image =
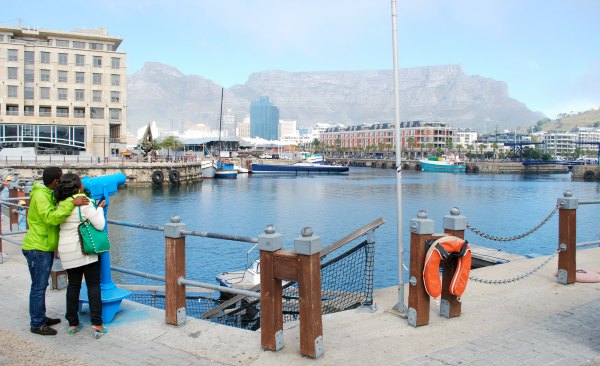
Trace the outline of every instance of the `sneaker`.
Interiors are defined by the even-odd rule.
[[[45,326],[52,326],[60,323],[61,321],[61,319],[57,318],[47,318]]]
[[[38,328],[31,328],[31,332],[36,334],[45,335],[56,335],[57,333],[57,331],[56,330],[51,328],[46,325],[44,325]]]

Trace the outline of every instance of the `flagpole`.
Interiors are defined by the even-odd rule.
[[[406,312],[404,300],[404,271],[403,267],[404,259],[404,250],[402,236],[402,186],[401,182],[402,178],[401,150],[400,121],[400,104],[399,87],[397,37],[397,0],[391,0],[392,26],[393,56],[394,91],[395,121],[395,150],[396,180],[397,212],[397,234],[398,256],[398,300],[393,309],[400,313],[403,316]]]

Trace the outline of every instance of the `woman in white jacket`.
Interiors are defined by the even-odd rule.
[[[68,281],[66,296],[66,318],[69,323],[69,333],[74,334],[84,326],[79,322],[78,313],[79,297],[82,280],[84,275],[88,291],[88,297],[92,327],[97,338],[106,333],[102,320],[102,310],[100,280],[100,263],[98,255],[88,255],[83,253],[79,237],[78,228],[80,221],[79,209],[83,220],[89,219],[92,225],[99,230],[103,230],[105,225],[104,209],[105,204],[103,200],[96,208],[92,201],[88,205],[75,207],[71,214],[60,226],[58,250],[62,266],[67,271]],[[58,184],[54,190],[54,195],[57,201],[70,200],[83,194],[83,185],[78,175],[67,173],[61,177]]]

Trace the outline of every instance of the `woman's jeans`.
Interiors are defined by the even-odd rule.
[[[32,329],[41,327],[46,324],[47,319],[46,314],[45,297],[54,258],[54,252],[47,252],[36,250],[23,250],[23,253],[27,260],[30,274],[32,282],[30,292],[29,305],[30,319],[31,317],[30,325]]]
[[[100,282],[100,257],[98,261],[79,267],[67,269],[68,280],[68,284],[66,296],[67,307],[66,316],[70,326],[75,326],[79,324],[78,312],[79,308],[79,298],[82,281],[82,277],[85,276],[86,286],[87,286],[89,306],[92,325],[102,325],[102,308]]]

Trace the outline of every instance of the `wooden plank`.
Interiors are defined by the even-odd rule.
[[[576,279],[576,209],[559,209],[559,245],[563,243],[567,245],[567,251],[561,251],[558,256],[558,270],[562,269],[567,271],[567,284],[575,283]]]
[[[283,330],[282,295],[282,281],[274,277],[274,253],[267,251],[260,251],[261,269],[260,277],[261,281],[261,347],[267,349],[276,351],[276,340],[275,336],[278,331]]]
[[[186,307],[186,289],[185,285],[179,285],[178,280],[181,276],[185,278],[185,237],[177,238],[171,238],[165,237],[166,248],[165,249],[165,272],[166,276],[165,287],[166,293],[165,306],[166,324],[178,325],[177,310]]]
[[[452,295],[449,290],[453,275],[456,269],[458,260],[454,259],[442,262],[443,271],[442,280],[442,288],[441,299],[448,301],[449,305],[449,311],[448,316],[449,318],[461,316],[461,303],[456,296]],[[445,233],[449,235],[464,239],[464,230],[455,230],[445,229]]]
[[[298,281],[298,262],[297,253],[290,251],[279,250],[274,253],[274,276],[279,279],[283,280]]]
[[[318,253],[311,255],[298,255],[299,269],[299,274],[298,285],[299,289],[300,345],[300,351],[302,355],[314,358],[318,356],[315,341],[319,336],[323,335],[322,320],[321,287],[320,262],[320,255]]]

